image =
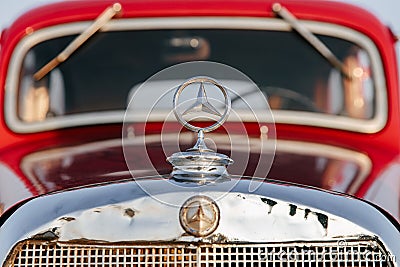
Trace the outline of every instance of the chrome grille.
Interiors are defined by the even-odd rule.
[[[390,258],[374,240],[366,241],[356,241],[297,243],[257,244],[187,244],[183,243],[155,244],[100,244],[51,242],[32,240],[26,240],[16,246],[8,260],[6,266],[25,267],[60,266],[77,266],[88,267],[105,266],[118,267],[175,266],[179,267],[190,266],[212,267],[217,266],[257,266],[280,267],[368,267],[382,267],[391,266]]]

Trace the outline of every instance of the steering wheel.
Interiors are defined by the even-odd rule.
[[[318,112],[322,111],[317,107],[312,99],[293,90],[280,87],[272,86],[264,86],[259,88],[268,100],[272,97],[276,96],[280,98],[281,103],[280,104],[279,109],[286,110],[307,111]],[[259,92],[258,88],[255,89],[236,96],[232,97],[231,102],[233,104],[239,100],[245,97]]]
[[[281,102],[279,109],[288,110],[307,111],[318,112],[322,112],[316,106],[312,99],[293,90],[279,87],[271,86],[267,86],[259,88],[265,94],[268,99],[275,96],[279,97]]]

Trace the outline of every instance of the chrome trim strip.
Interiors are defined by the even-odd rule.
[[[298,117],[304,113],[288,111],[274,111],[276,123],[286,123],[316,126],[368,133],[374,133],[379,131],[385,126],[388,114],[387,105],[386,83],[383,68],[377,48],[369,38],[358,32],[342,26],[312,21],[302,21],[303,24],[315,33],[328,35],[348,40],[359,45],[368,52],[372,62],[373,73],[375,73],[376,101],[376,116],[370,120],[362,120],[336,116],[305,112],[300,123]],[[13,131],[21,133],[37,132],[59,128],[106,123],[122,123],[123,111],[89,113],[78,115],[72,115],[56,118],[50,118],[45,121],[36,123],[23,123],[16,114],[17,104],[18,73],[24,56],[31,47],[45,40],[62,36],[81,33],[91,22],[76,22],[42,29],[27,36],[17,45],[11,59],[5,86],[5,117],[7,124]],[[186,28],[195,29],[201,28],[218,29],[239,29],[291,31],[289,25],[282,20],[273,18],[215,17],[187,17],[183,18],[162,18],[140,19],[123,19],[111,21],[101,31],[167,29],[182,29]]]

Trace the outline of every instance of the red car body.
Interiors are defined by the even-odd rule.
[[[389,28],[368,12],[355,6],[337,2],[303,1],[284,1],[283,5],[299,20],[329,23],[349,28],[366,36],[372,40],[379,52],[387,91],[387,119],[382,128],[374,132],[368,133],[298,124],[276,122],[276,134],[278,140],[284,140],[316,143],[358,152],[368,157],[372,167],[356,190],[345,192],[363,198],[369,190],[392,165],[400,164],[400,141],[399,137],[400,123],[398,70],[394,45],[396,40]],[[118,123],[72,127],[28,133],[18,133],[10,128],[6,119],[5,108],[0,108],[0,161],[3,166],[3,174],[13,173],[13,179],[18,179],[20,184],[33,196],[84,185],[106,182],[128,177],[119,172],[127,169],[124,159],[121,146],[117,146],[110,150],[100,149],[89,154],[74,154],[75,162],[67,167],[62,165],[62,158],[50,160],[46,163],[34,162],[28,166],[22,167],[25,158],[33,153],[58,149],[72,150],[86,143],[121,138],[122,124]],[[7,89],[6,81],[14,50],[26,36],[45,28],[57,25],[82,21],[92,21],[107,7],[113,4],[113,1],[75,1],[51,4],[31,10],[19,18],[1,34],[0,53],[0,103],[4,103]],[[123,11],[116,20],[125,18],[214,17],[240,18],[244,17],[261,18],[272,18],[277,17],[272,10],[273,1],[124,1],[120,1]],[[296,173],[297,169],[303,167],[304,162],[296,161],[284,176],[290,181],[307,184],[307,179],[290,180],[290,175]],[[37,180],[27,177],[27,168],[33,173],[45,165],[49,168],[42,178]],[[146,134],[159,133],[163,123],[152,122],[146,125]],[[249,122],[246,126],[249,136],[258,137],[261,129],[256,124]],[[387,196],[391,201],[399,203],[399,189],[394,187],[392,192],[387,192]],[[168,165],[163,158],[158,160],[160,165],[159,170],[169,172]],[[269,178],[281,178],[273,168]],[[62,179],[62,173],[76,178],[71,180]],[[156,146],[149,149],[149,153],[159,154]],[[16,197],[15,204],[24,199]],[[140,129],[143,125],[137,123],[136,128]],[[43,181],[50,182],[52,186],[48,186]],[[109,176],[103,176],[107,173],[115,173]],[[6,210],[13,205],[6,204]],[[0,203],[2,200],[0,187]]]
[[[0,42],[0,211],[0,266],[292,266],[399,266],[400,236],[400,161],[398,72],[394,47],[396,40],[390,30],[371,14],[357,7],[338,2],[302,1],[209,1],[205,0],[141,1],[124,0],[119,3],[86,0],[55,3],[29,11],[2,32]]]

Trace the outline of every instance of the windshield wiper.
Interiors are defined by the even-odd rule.
[[[273,12],[289,23],[290,26],[298,33],[315,49],[335,68],[339,71],[348,79],[352,79],[351,75],[346,69],[343,64],[324,43],[315,36],[309,29],[299,22],[295,16],[279,3],[274,3],[272,7]]]
[[[46,75],[55,68],[61,63],[65,61],[82,45],[94,34],[99,31],[102,27],[116,15],[120,13],[122,9],[121,5],[118,3],[116,3],[104,10],[88,28],[73,40],[65,49],[49,62],[45,65],[33,75],[34,79],[38,81],[42,79]]]

